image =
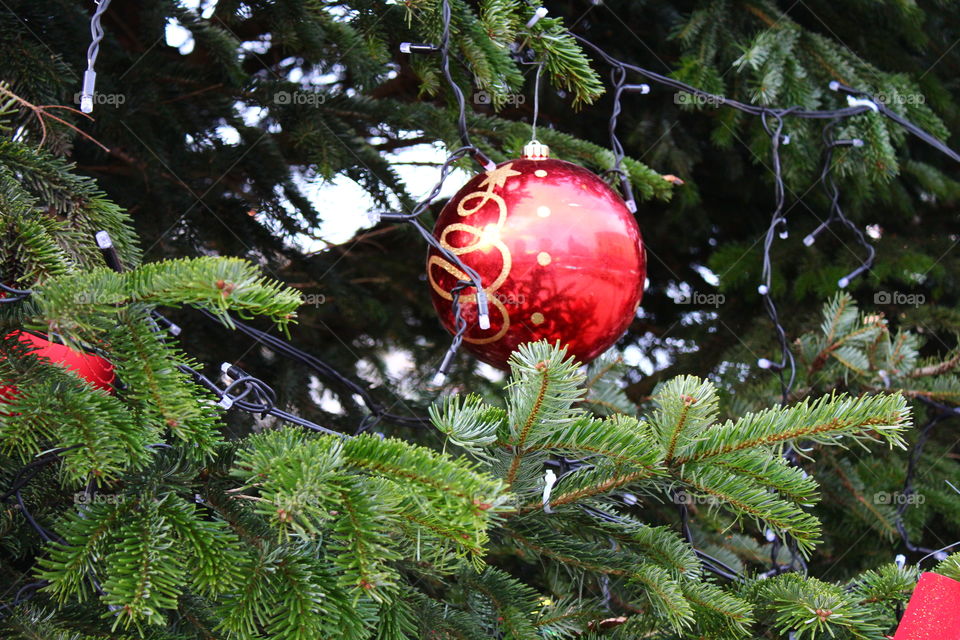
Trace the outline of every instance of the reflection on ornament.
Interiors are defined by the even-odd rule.
[[[486,251],[494,247],[495,244],[500,241],[500,230],[498,226],[494,224],[488,224],[483,230],[480,235],[480,240],[477,245],[476,250]]]
[[[561,342],[579,361],[588,362],[610,347],[627,329],[640,302],[645,275],[645,258],[638,226],[620,196],[594,174],[575,164],[549,158],[542,144],[533,152],[474,177],[451,199],[439,216],[433,233],[443,247],[479,273],[490,302],[491,328],[482,331],[477,324],[476,294],[467,289],[460,299],[463,316],[469,322],[463,345],[486,362],[505,369],[509,355],[520,343],[542,339]],[[435,308],[447,330],[454,331],[451,288],[468,276],[433,248],[427,259],[427,275]]]

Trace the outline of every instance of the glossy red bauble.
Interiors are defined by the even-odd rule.
[[[14,334],[19,341],[27,346],[30,353],[46,359],[55,364],[59,364],[75,372],[92,385],[100,389],[111,390],[115,376],[112,364],[108,361],[98,356],[82,352],[75,351],[64,345],[51,342],[43,338],[26,332],[19,331]],[[16,393],[13,387],[0,385],[0,401],[9,399]]]
[[[475,291],[466,288],[460,298],[463,317],[469,322],[463,345],[486,363],[506,369],[508,357],[521,343],[543,339],[559,343],[581,362],[589,362],[611,346],[628,328],[640,303],[645,277],[645,256],[638,226],[623,200],[601,179],[579,165],[526,153],[523,159],[506,162],[470,180],[444,207],[432,232],[441,245],[479,273],[489,300],[490,329],[480,329]],[[429,250],[427,270],[434,305],[444,326],[453,333],[454,324],[451,289],[468,276],[436,250]]]
[[[922,574],[901,620],[893,640],[957,640],[960,636],[960,582],[938,574],[928,572]]]

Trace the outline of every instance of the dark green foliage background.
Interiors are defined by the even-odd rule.
[[[109,148],[109,153],[60,126],[51,128],[45,147],[63,154],[134,218],[145,260],[200,255],[243,256],[307,295],[324,295],[325,304],[301,306],[290,336],[297,345],[356,377],[361,358],[380,371],[369,381],[377,398],[397,411],[424,415],[433,395],[424,389],[449,340],[433,315],[422,274],[425,249],[411,228],[384,223],[340,246],[309,255],[296,249],[289,239],[335,217],[360,218],[361,207],[332,210],[307,200],[296,179],[352,178],[385,207],[396,201],[409,208],[414,199],[381,152],[432,140],[456,144],[455,115],[432,58],[399,55],[399,42],[437,40],[436,1],[400,3],[221,0],[208,21],[168,0],[112,4],[104,19],[105,36],[97,63],[97,92],[125,96],[121,106],[97,105],[94,121],[65,116]],[[758,357],[775,357],[778,348],[758,294],[762,244],[774,198],[768,144],[758,120],[725,108],[683,106],[669,89],[654,86],[650,96],[626,96],[619,127],[637,192],[644,197],[638,216],[648,248],[650,282],[640,316],[620,342],[664,363],[651,375],[625,370],[628,396],[640,405],[657,383],[682,373],[712,378],[719,386],[723,412],[741,413],[777,402],[778,385],[754,366]],[[832,109],[844,103],[826,87],[831,79],[910,100],[892,107],[954,146],[960,125],[960,10],[951,2],[844,1],[665,1],[549,2],[550,14],[617,57],[706,89],[760,104]],[[840,124],[838,134],[864,138],[864,148],[838,150],[834,161],[844,209],[859,226],[879,225],[876,267],[850,288],[865,313],[884,313],[890,325],[925,337],[920,353],[925,364],[951,357],[960,323],[956,164],[878,116],[863,115]],[[821,122],[785,120],[791,143],[783,148],[790,238],[774,243],[774,295],[791,339],[819,328],[821,306],[836,293],[836,280],[857,266],[862,252],[844,229],[825,232],[809,249],[800,240],[827,215],[827,201],[818,184]],[[825,483],[821,515],[827,538],[810,564],[815,575],[838,580],[888,561],[898,549],[888,515],[856,511],[878,491],[896,492],[904,479],[905,453],[848,454],[830,449],[808,467]],[[72,104],[85,64],[91,2],[8,0],[0,8],[0,77],[16,94],[37,105]],[[510,3],[456,3],[455,77],[467,90],[472,136],[495,160],[515,156],[528,134],[533,77],[486,41],[496,17],[469,18],[478,8]],[[190,311],[174,311],[186,353],[211,366],[228,359],[274,384],[284,404],[327,426],[353,431],[364,413],[347,390],[331,386],[347,413],[327,414],[309,395],[306,370],[275,358]],[[608,70],[596,62],[597,76],[572,74],[570,86],[542,90],[541,127],[555,154],[602,171],[610,166],[607,94],[588,102]],[[923,457],[919,488],[930,499],[907,518],[915,539],[935,548],[960,538],[960,498],[944,487],[943,478],[957,478],[957,420],[940,423]],[[876,375],[858,378],[839,367],[802,373],[795,399],[836,390],[871,391]],[[412,388],[424,390],[398,399],[382,358],[392,348],[409,350],[415,361]],[[499,78],[528,99],[500,110],[470,102],[470,85],[488,87]],[[317,104],[277,104],[276,93],[304,90],[286,78],[298,70],[316,79]],[[460,388],[493,396],[497,385],[475,375],[470,358],[462,354],[453,380]],[[191,30],[197,46],[187,56],[166,45],[163,28],[172,17]],[[722,293],[724,304],[702,309],[676,303],[675,287],[684,283],[697,293]],[[439,434],[382,424],[379,430],[437,446]],[[876,304],[878,292],[922,295],[923,305]],[[934,396],[948,405],[960,401],[960,387],[950,378]],[[225,124],[239,131],[240,143],[225,144],[215,131]],[[256,107],[269,110],[256,126],[244,125],[243,112]],[[673,508],[651,506],[651,518],[674,523]],[[714,541],[718,524],[702,512],[702,534]],[[721,278],[716,290],[697,271],[705,265]],[[250,430],[249,417],[232,416],[234,434]],[[685,184],[673,188],[656,173],[677,175]],[[916,404],[916,422],[921,424],[928,410]],[[728,551],[747,552],[733,540]]]

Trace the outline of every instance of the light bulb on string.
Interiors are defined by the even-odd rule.
[[[537,22],[548,14],[548,9],[541,6],[536,9],[532,16],[525,25],[525,28],[528,29],[532,28]]]
[[[94,66],[99,53],[100,44],[104,36],[101,20],[103,14],[107,9],[111,0],[99,0],[90,20],[91,42],[87,51],[87,67],[84,73],[81,92],[79,93],[80,109],[85,115],[92,112],[94,107],[96,75]]]
[[[439,50],[436,45],[429,43],[423,43],[401,42],[399,46],[400,53],[409,54],[426,54],[433,53]]]

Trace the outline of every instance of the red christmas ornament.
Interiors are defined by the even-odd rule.
[[[18,331],[13,334],[23,343],[31,347],[28,351],[37,356],[43,357],[56,364],[60,364],[76,373],[95,387],[108,391],[112,390],[112,386],[115,376],[112,364],[108,361],[98,356],[82,352],[75,351],[64,345],[53,343],[45,339],[26,332]],[[9,401],[15,394],[15,388],[8,386],[0,386],[0,402]]]
[[[922,574],[899,625],[894,640],[960,640],[960,582],[938,574],[928,572]]]
[[[521,343],[543,339],[562,344],[581,362],[589,362],[611,346],[628,328],[640,303],[645,277],[645,257],[639,227],[621,197],[596,175],[575,164],[549,158],[546,147],[533,142],[524,149],[524,158],[504,163],[470,180],[444,207],[432,232],[441,245],[479,273],[489,301],[490,328],[480,328],[475,290],[465,289],[459,298],[463,316],[469,327],[464,336],[464,346],[486,363],[506,369],[508,357]],[[447,331],[455,332],[451,290],[458,281],[470,278],[433,247],[428,254],[427,271],[433,303]]]

